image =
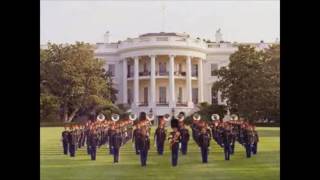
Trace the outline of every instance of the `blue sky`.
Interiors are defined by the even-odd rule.
[[[279,0],[239,1],[163,1],[114,1],[85,1],[41,0],[41,31],[41,45],[47,42],[62,43],[72,43],[76,41],[82,41],[94,43],[103,41],[103,35],[106,30],[110,31],[110,41],[124,40],[128,37],[136,37],[140,34],[154,32],[162,32],[164,23],[164,32],[185,32],[194,37],[197,37],[214,40],[215,31],[220,28],[223,35],[223,39],[232,42],[256,42],[263,40],[266,42],[274,42],[276,38],[280,38],[280,9]],[[165,14],[163,17],[162,4],[165,4]]]

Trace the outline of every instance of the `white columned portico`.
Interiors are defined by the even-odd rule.
[[[150,82],[150,102],[149,106],[153,108],[156,106],[156,86],[155,69],[155,61],[156,57],[155,55],[151,55],[150,58],[151,71]]]
[[[203,61],[200,57],[198,60],[198,87],[199,95],[198,100],[199,102],[203,102],[204,101],[203,96]]]
[[[174,60],[175,56],[173,55],[169,55],[169,107],[174,108],[175,106],[175,89],[174,72]]]
[[[127,104],[128,103],[128,99],[127,94],[128,96],[127,90],[128,92],[127,87],[127,71],[128,73],[127,66],[127,59],[125,59],[127,58],[123,59],[123,68],[122,66],[123,74],[122,72],[123,78],[123,89],[122,87],[123,91],[123,104]]]
[[[139,58],[140,57],[136,56],[134,58],[134,105],[135,107],[139,107]]]
[[[193,107],[192,96],[192,89],[191,72],[191,58],[192,57],[188,56],[186,58],[186,81],[187,97],[187,101],[188,107]]]

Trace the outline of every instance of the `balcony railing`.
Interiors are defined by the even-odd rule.
[[[192,72],[192,77],[198,77],[198,72]]]
[[[128,78],[133,77],[134,77],[134,73],[132,72],[130,73],[128,73],[127,76]]]
[[[169,72],[165,71],[160,71],[158,72],[157,70],[156,75],[163,76],[168,76],[169,74]]]
[[[140,101],[139,106],[148,106],[148,102],[141,102]]]
[[[164,101],[159,101],[161,102],[157,102],[156,105],[159,106],[168,106],[170,104],[168,102]]]
[[[150,76],[151,74],[151,72],[149,71],[145,71],[143,72],[139,72],[139,76]]]
[[[176,75],[174,76],[186,76],[186,72],[178,71],[177,70],[174,74]]]
[[[188,106],[187,102],[178,101],[177,103],[176,101],[176,106],[179,107],[187,107]]]

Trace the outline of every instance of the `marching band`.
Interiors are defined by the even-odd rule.
[[[96,160],[96,156],[97,148],[106,148],[110,154],[114,156],[114,163],[118,163],[120,148],[131,140],[135,151],[136,155],[140,155],[141,166],[146,167],[148,152],[150,149],[150,139],[151,127],[154,116],[151,112],[144,118],[137,120],[136,114],[130,114],[128,118],[120,120],[120,116],[112,113],[111,120],[106,120],[104,114],[99,114],[96,121],[91,121],[81,124],[66,125],[62,135],[63,153],[72,157],[76,157],[76,151],[86,145],[87,153],[91,158],[91,160]],[[224,151],[225,160],[230,160],[230,157],[234,154],[235,142],[237,142],[243,146],[245,150],[245,155],[248,159],[253,155],[257,154],[257,150],[259,137],[254,125],[252,125],[245,121],[241,120],[235,115],[231,115],[231,120],[227,121],[221,120],[218,114],[212,114],[210,123],[202,120],[200,114],[195,113],[190,127],[192,131],[192,138],[198,146],[200,150],[202,159],[202,163],[208,163],[208,156],[210,148],[210,142],[212,138]],[[159,118],[159,122],[154,134],[154,145],[159,155],[163,155],[164,151],[164,145],[167,137],[166,122],[171,121],[172,132],[169,133],[168,139],[171,152],[171,160],[172,166],[177,166],[178,162],[179,149],[182,155],[186,155],[188,150],[188,144],[190,135],[189,131],[184,122],[184,115],[180,114],[176,117],[167,114]]]

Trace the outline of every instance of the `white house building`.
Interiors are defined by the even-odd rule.
[[[137,114],[152,111],[155,115],[159,115],[183,112],[187,114],[195,110],[195,105],[200,102],[217,103],[221,104],[226,103],[221,101],[220,94],[214,94],[211,89],[217,78],[212,72],[217,69],[228,65],[229,61],[229,56],[237,50],[237,44],[223,41],[220,29],[215,34],[216,42],[206,42],[198,38],[196,39],[184,33],[151,33],[143,34],[136,38],[129,38],[124,41],[120,41],[116,43],[109,43],[109,31],[105,35],[105,42],[96,44],[96,49],[95,53],[96,57],[106,60],[106,69],[112,74],[116,88],[119,90],[117,103],[127,104],[131,105],[131,110]],[[266,43],[258,43],[256,48],[266,48]]]
[[[105,69],[111,73],[115,87],[119,92],[117,95],[117,104],[129,104],[133,112],[137,114],[144,112],[148,113],[151,109],[155,115],[160,115],[183,112],[187,115],[196,110],[196,104],[203,102],[223,104],[226,102],[221,101],[220,94],[216,94],[212,92],[212,87],[217,78],[212,72],[215,70],[228,65],[230,55],[239,49],[237,43],[224,42],[219,29],[215,35],[216,42],[205,41],[198,38],[193,38],[185,33],[166,33],[164,32],[143,34],[136,38],[129,38],[124,41],[119,41],[115,43],[109,43],[109,31],[105,32],[104,43],[96,43],[95,48],[95,57],[106,60],[106,65]],[[255,44],[249,43],[260,50],[268,47],[267,43],[260,42]],[[41,48],[46,48],[46,45],[42,45]]]

